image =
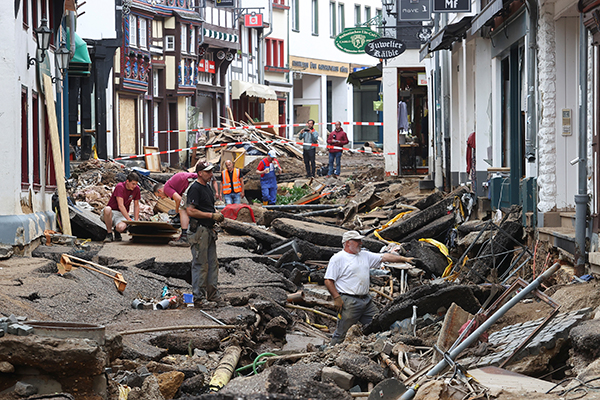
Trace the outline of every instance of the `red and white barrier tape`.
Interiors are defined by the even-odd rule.
[[[250,129],[255,128],[262,129],[271,128],[294,127],[300,127],[307,126],[307,124],[279,124],[277,125],[254,125],[235,127],[222,127],[204,128],[181,130],[171,130],[155,131],[152,133],[174,133],[197,132],[202,132],[215,130],[219,131],[229,129]],[[383,126],[383,122],[341,122],[342,125],[372,126]],[[334,122],[330,122],[326,123],[317,123],[314,125],[325,125],[334,124]]]
[[[304,143],[285,140],[266,140],[264,141],[248,141],[224,143],[191,147],[179,149],[142,154],[116,158],[112,159],[115,161],[139,158],[147,156],[168,154],[177,152],[207,148],[213,148],[224,147],[232,145],[254,144],[261,143],[269,144],[274,143],[291,144],[304,145]],[[380,153],[342,147],[326,145],[328,146],[322,146],[318,144],[311,144],[312,147],[323,147],[329,149],[343,150],[348,151],[375,155],[379,156],[388,155],[396,155],[396,153]]]

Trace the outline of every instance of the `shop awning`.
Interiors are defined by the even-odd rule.
[[[353,86],[360,87],[362,83],[376,79],[382,76],[381,64],[377,64],[379,65],[357,71],[352,73],[348,75],[347,82],[353,85]]]
[[[458,22],[454,24],[450,24],[446,26],[430,40],[429,46],[430,52],[441,50],[451,50],[453,42],[460,40],[465,36],[467,31],[471,26],[471,21],[473,17],[470,16],[464,17]]]
[[[489,4],[474,17],[471,24],[471,29],[470,33],[473,35],[497,14],[503,9],[503,0],[492,0]]]
[[[70,60],[68,70],[69,75],[74,76],[85,76],[90,75],[91,65],[91,61],[89,53],[86,42],[75,32],[74,34],[75,44],[75,52],[72,59]],[[70,32],[68,28],[66,37],[67,43],[67,48],[70,41]]]
[[[270,87],[264,85],[237,80],[232,80],[232,99],[236,100],[239,99],[242,94],[249,96],[261,98],[269,100],[276,100],[277,98],[276,92]]]

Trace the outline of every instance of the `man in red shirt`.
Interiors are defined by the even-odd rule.
[[[190,185],[197,179],[197,173],[179,172],[172,176],[164,185],[159,183],[154,186],[153,191],[159,198],[163,199],[168,197],[174,200],[175,204],[175,211],[179,214],[182,233],[179,239],[169,242],[169,245],[180,246],[189,246],[187,239],[187,230],[189,226],[189,217],[186,211],[185,205],[184,194]]]
[[[139,201],[141,197],[141,193],[138,184],[140,180],[139,176],[136,172],[132,172],[127,176],[127,180],[116,185],[107,205],[104,209],[100,217],[106,226],[107,232],[104,242],[122,241],[121,233],[126,230],[127,226],[124,221],[128,220],[132,220],[129,214],[130,203],[134,202],[134,220],[139,220]],[[112,228],[116,229],[113,238]]]
[[[277,185],[276,174],[277,169],[281,174],[282,169],[276,158],[277,154],[275,150],[270,150],[265,158],[259,162],[256,173],[260,174],[261,191],[262,193],[263,205],[272,205],[276,204]]]
[[[328,135],[327,142],[329,146],[339,147],[337,148],[329,148],[329,163],[328,176],[336,175],[334,176],[339,178],[341,167],[341,161],[342,149],[338,148],[344,146],[349,143],[349,141],[346,134],[341,127],[341,123],[339,121],[335,123],[335,129]],[[334,163],[336,165],[334,171]]]

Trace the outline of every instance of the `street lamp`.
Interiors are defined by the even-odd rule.
[[[46,54],[46,52],[49,47],[50,39],[53,32],[48,28],[46,19],[42,18],[40,27],[35,30],[35,32],[37,43],[37,50],[40,54],[40,58],[38,61],[37,57],[30,57],[29,52],[27,56],[28,61],[27,66],[28,70],[35,63],[40,63],[44,61]]]
[[[61,80],[64,75],[64,70],[68,68],[68,65],[70,57],[70,52],[67,48],[64,42],[62,42],[60,47],[55,51],[55,56],[57,67],[60,73],[61,78],[55,77],[52,78],[53,84],[57,80]]]
[[[395,0],[382,0],[382,3],[386,10],[388,16],[389,16],[393,14],[395,15],[397,13],[393,13],[392,10],[394,9],[395,5]]]

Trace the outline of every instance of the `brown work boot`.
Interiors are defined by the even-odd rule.
[[[196,300],[195,298],[194,303],[194,308],[207,309],[215,308],[218,304],[215,302],[209,301],[205,299],[200,299]]]
[[[190,243],[187,240],[187,236],[181,236],[176,240],[172,240],[168,242],[168,245],[178,247],[190,247]]]

